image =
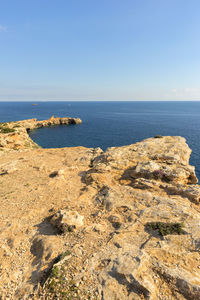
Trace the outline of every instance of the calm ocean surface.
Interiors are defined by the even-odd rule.
[[[107,147],[127,145],[159,134],[164,135],[176,135],[185,137],[192,151],[190,163],[196,167],[196,174],[200,180],[200,102],[151,102],[146,102],[33,102],[39,105],[33,106],[31,102],[0,102],[0,122],[28,119],[28,118],[47,119],[52,115],[59,117],[80,117],[83,122],[81,125],[60,126],[51,128],[44,128],[31,132],[30,136],[33,140],[44,148],[55,147],[81,146],[90,147],[100,147],[105,150]]]

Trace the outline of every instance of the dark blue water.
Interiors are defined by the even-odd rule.
[[[61,126],[39,129],[30,133],[31,138],[37,143],[45,148],[54,147],[80,146],[91,147],[100,147],[105,150],[107,147],[127,145],[158,134],[165,135],[177,135],[185,137],[190,147],[193,151],[191,156],[190,163],[196,167],[196,174],[200,180],[200,106],[200,102],[147,102],[38,102],[38,106],[34,106],[29,102],[0,102],[0,122],[25,119],[30,118],[47,119],[52,115],[60,117],[80,117],[84,122],[80,125]]]

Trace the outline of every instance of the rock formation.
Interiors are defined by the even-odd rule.
[[[2,123],[0,123],[0,151],[6,151],[17,150],[32,149],[40,147],[29,138],[28,132],[31,130],[37,129],[43,127],[53,126],[57,125],[61,125],[78,124],[82,123],[81,119],[77,118],[58,118],[57,116],[55,119],[53,115],[49,120],[45,120],[39,121],[36,119],[30,119],[21,121]]]
[[[200,190],[195,173],[194,167],[189,165],[190,150],[183,137],[167,137],[151,138],[129,146],[110,148],[103,152],[100,148],[94,149],[81,147],[56,149],[26,148],[18,150],[1,151],[0,160],[1,211],[0,226],[1,249],[0,247],[1,275],[0,296],[4,299],[101,299],[109,300],[142,299],[200,299]],[[33,128],[29,125],[38,121],[20,121],[24,128]]]

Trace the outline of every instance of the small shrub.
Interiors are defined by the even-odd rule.
[[[158,135],[154,136],[154,138],[163,138],[163,136],[161,135]]]
[[[51,273],[51,277],[58,277],[59,273],[59,269],[56,265],[54,268],[53,266]]]
[[[145,226],[147,230],[158,230],[158,231],[161,236],[169,235],[167,234],[173,234],[178,235],[183,234],[185,233],[183,229],[184,225],[183,223],[173,223],[155,222],[147,222]]]
[[[62,260],[67,256],[71,255],[71,252],[68,250],[64,252],[57,256],[54,262],[55,263],[56,263]]]
[[[16,131],[12,128],[1,126],[0,127],[0,133],[9,133],[14,132]]]
[[[61,254],[61,259],[63,259],[65,257],[70,255],[72,253],[68,250],[66,251],[65,252]]]

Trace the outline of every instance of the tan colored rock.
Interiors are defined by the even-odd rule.
[[[67,209],[63,210],[65,209],[61,210],[51,217],[50,223],[58,229],[61,233],[65,233],[66,232],[71,231],[75,228],[79,228],[79,227],[83,226],[83,221],[84,217],[80,215],[77,211],[68,211]]]
[[[17,170],[17,166],[16,168],[18,161],[16,160],[14,161],[10,162],[12,163],[7,163],[0,165],[0,175],[4,175],[12,173],[16,171]]]
[[[33,296],[37,299],[62,299],[64,293],[72,298],[89,299],[130,299],[162,299],[195,300],[200,298],[200,225],[199,188],[193,167],[188,164],[191,151],[182,137],[173,137],[151,138],[129,146],[111,148],[104,152],[100,149],[88,149],[83,147],[56,149],[32,149],[33,145],[28,150],[25,146],[27,134],[24,130],[29,125],[38,123],[27,119],[21,129],[16,127],[18,134],[5,134],[4,139],[0,134],[0,142],[6,146],[0,156],[0,169],[3,174],[0,177],[1,212],[0,217],[0,243],[1,278],[0,293],[2,299],[27,299]],[[183,235],[176,232],[162,236],[159,231],[148,227],[149,222],[159,222],[163,224],[183,223]],[[50,124],[57,122],[57,118],[51,117]],[[18,145],[19,151],[13,150],[13,145]],[[65,234],[61,234],[66,228],[71,229]],[[54,286],[54,292],[49,288]],[[69,231],[75,226],[76,230]]]
[[[167,184],[169,185],[165,185],[161,186],[166,192],[172,195],[179,195],[183,197],[185,197],[197,203],[199,203],[200,201],[200,186],[198,185],[192,185],[194,184],[188,185],[180,185],[182,184],[173,185]]]
[[[121,175],[121,179],[128,180],[134,180],[141,177],[149,179],[153,179],[153,178],[176,183],[181,183],[186,184],[197,183],[198,181],[196,177],[194,167],[188,165],[191,150],[185,142],[185,139],[181,137],[164,137],[160,139],[151,138],[139,143],[133,145],[116,148],[110,148],[103,154],[99,156],[94,160],[93,165],[96,170],[101,173],[105,173],[105,170],[115,170]]]
[[[78,118],[68,118],[70,117],[62,118],[55,118],[53,115],[49,120],[45,120],[39,121],[36,119],[29,119],[21,121],[12,122],[6,123],[0,123],[0,149],[3,151],[9,152],[13,150],[32,149],[39,148],[39,146],[31,140],[28,134],[29,131],[32,130],[42,127],[54,126],[57,125],[80,124],[82,123],[82,120]],[[6,133],[2,133],[1,131],[1,127],[5,129],[5,128],[11,130],[11,132]]]

